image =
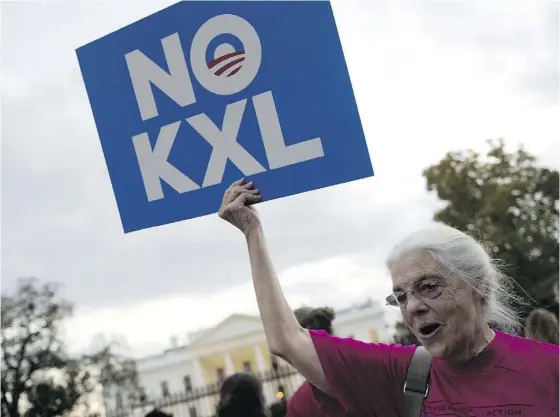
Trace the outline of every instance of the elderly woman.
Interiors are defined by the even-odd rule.
[[[433,358],[429,389],[424,404],[424,416],[450,415],[471,416],[487,415],[558,416],[559,347],[518,337],[490,328],[509,327],[514,323],[514,315],[503,304],[501,298],[501,276],[494,267],[489,257],[477,242],[462,232],[446,226],[437,226],[412,235],[394,249],[387,262],[393,283],[393,293],[388,298],[388,303],[400,309],[404,321]],[[246,237],[254,286],[265,333],[270,352],[288,361],[313,385],[316,399],[326,402],[336,400],[345,411],[360,416],[403,416],[403,390],[407,369],[416,347],[362,342],[331,336],[325,332],[304,329],[298,322],[285,298],[270,259],[260,221],[252,204],[260,202],[260,193],[250,184],[240,179],[226,191],[219,215],[242,231]]]

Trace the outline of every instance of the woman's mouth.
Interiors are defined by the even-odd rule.
[[[442,327],[443,327],[441,324],[437,323],[429,323],[431,324],[427,324],[420,326],[419,331],[420,335],[423,340],[427,340],[431,339],[437,335]]]

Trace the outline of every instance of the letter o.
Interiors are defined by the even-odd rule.
[[[190,54],[191,67],[198,82],[208,91],[218,95],[231,95],[241,91],[251,84],[259,70],[262,57],[261,45],[259,37],[253,26],[243,19],[237,16],[229,14],[223,14],[211,18],[201,26],[193,38]],[[227,77],[216,76],[207,66],[206,57],[206,51],[211,41],[217,36],[222,34],[231,34],[237,37],[243,43],[246,57],[239,71],[234,75]]]

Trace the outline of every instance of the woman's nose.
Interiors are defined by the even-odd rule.
[[[417,314],[420,312],[426,311],[428,308],[424,301],[419,298],[413,294],[409,294],[407,298],[407,301],[406,308],[409,314]]]

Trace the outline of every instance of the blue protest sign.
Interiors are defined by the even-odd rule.
[[[77,53],[125,233],[217,212],[224,192],[230,183],[242,177],[253,180],[266,201],[371,176],[373,172],[330,1],[183,1],[79,48]]]

